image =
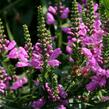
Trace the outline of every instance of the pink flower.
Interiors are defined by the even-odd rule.
[[[56,59],[61,53],[62,55],[62,52],[60,48],[55,48],[57,49],[53,50],[52,54],[51,54],[49,59],[51,60],[52,59]]]
[[[48,12],[52,13],[52,14],[56,15],[56,10],[53,6],[49,6],[48,8]]]
[[[66,46],[66,51],[68,54],[72,54],[73,50],[72,51],[72,47],[68,46]]]
[[[60,48],[56,48],[50,55],[48,61],[48,65],[53,66],[51,67],[56,67],[60,65],[62,63],[56,59],[61,53],[62,55],[62,52]]]
[[[67,109],[64,105],[60,105],[55,109]]]
[[[61,98],[65,99],[68,95],[61,84],[58,85],[59,94]]]
[[[48,63],[50,66],[55,67],[59,66],[61,63],[61,62],[55,59],[51,60],[49,60]]]
[[[68,7],[66,8],[64,8],[63,12],[62,12],[60,17],[63,19],[69,18],[68,17],[70,11]]]
[[[96,89],[97,87],[101,87],[105,86],[106,82],[106,77],[104,76],[94,76],[91,78],[91,82],[88,84],[87,84],[86,88],[88,89],[86,90],[92,91]]]
[[[43,62],[41,60],[35,59],[33,58],[30,63],[31,63],[32,66],[37,69],[42,69]]]
[[[37,100],[32,102],[32,105],[33,109],[41,109],[44,105],[46,102],[43,96],[42,98],[41,98]]]
[[[47,14],[46,21],[46,22],[48,25],[55,24],[55,20],[53,15],[52,14],[48,12]]]
[[[92,56],[92,54],[90,50],[86,48],[82,48],[82,51],[85,56],[89,58],[93,57]]]
[[[80,23],[79,30],[80,28],[79,33],[79,35],[84,36],[87,34],[87,27],[83,24],[85,23]]]
[[[71,32],[71,28],[67,27],[62,27],[62,31],[66,33],[66,34],[70,34],[68,33]]]
[[[82,12],[82,6],[79,2],[78,4],[78,10],[81,14]]]
[[[19,88],[20,88],[29,81],[28,80],[26,77],[22,77],[24,78],[17,79],[17,81],[16,81],[12,84],[11,89],[16,90]]]
[[[8,44],[7,49],[8,51],[12,49],[16,46],[16,42],[13,40],[14,41],[10,41]]]
[[[98,9],[98,4],[96,2],[94,5],[94,11],[95,13]]]
[[[27,62],[20,61],[22,62],[17,62],[16,66],[19,67],[26,67],[31,65]]]
[[[70,62],[74,62],[74,60],[70,55],[68,59],[69,61]]]
[[[29,57],[26,51],[23,47],[19,47],[18,50],[18,57],[19,59],[28,58]]]
[[[11,50],[8,55],[8,58],[13,59],[17,59],[18,57],[18,50],[19,49],[15,48]]]
[[[93,91],[97,88],[98,84],[97,85],[96,81],[94,81],[90,82],[90,83],[86,85],[86,89],[89,91]]]

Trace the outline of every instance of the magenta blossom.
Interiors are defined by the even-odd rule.
[[[32,105],[33,109],[41,109],[44,105],[46,102],[43,96],[42,98],[41,98],[37,100],[32,102]]]
[[[69,14],[70,11],[68,7],[64,8],[62,12],[60,17],[63,19],[64,19],[68,18]]]
[[[48,12],[46,18],[46,22],[48,25],[55,24],[55,20],[53,15],[52,14]]]
[[[6,50],[8,50],[8,51],[13,49],[16,45],[16,43],[13,39],[12,41],[8,41],[6,45],[7,45]]]
[[[18,47],[20,48],[14,48],[9,52],[8,57],[8,58],[13,59],[17,59],[17,58],[21,60],[23,60],[23,58],[28,58],[29,57],[26,51],[23,47]]]
[[[60,105],[55,109],[67,109],[64,105]]]
[[[86,90],[92,91],[99,87],[100,86],[101,87],[105,86],[106,82],[106,78],[103,76],[94,76],[90,79],[92,79],[90,83],[88,84],[87,84],[86,88],[88,89]]]
[[[60,62],[56,59],[61,53],[62,55],[62,52],[60,48],[58,48],[54,50],[51,54],[48,61],[48,65],[52,66],[50,67],[55,67],[59,66],[61,62]]]
[[[53,6],[49,6],[48,8],[48,12],[49,12],[55,15],[57,14],[56,10]]]
[[[81,14],[82,12],[82,6],[79,2],[78,4],[78,10]]]
[[[66,46],[66,51],[68,54],[72,54],[73,50],[72,51],[72,47],[68,46]]]
[[[11,89],[13,90],[17,90],[17,89],[22,87],[22,86],[28,82],[28,79],[25,77],[18,79],[12,84]]]

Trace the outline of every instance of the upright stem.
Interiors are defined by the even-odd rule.
[[[61,25],[62,23],[60,19],[60,15],[59,11],[60,5],[60,0],[58,0],[58,9],[57,22],[57,32],[56,33],[58,34],[56,34],[58,38],[58,47],[61,48],[62,44],[62,38]]]

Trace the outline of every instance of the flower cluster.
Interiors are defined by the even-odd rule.
[[[54,6],[50,6],[49,5],[47,14],[46,19],[46,23],[49,25],[57,23],[56,22],[54,17],[57,17],[55,16],[60,15],[60,18],[63,19],[67,19],[69,15],[70,11],[68,7],[65,7],[60,5],[58,8],[58,6],[52,7]]]
[[[32,66],[36,68],[37,69],[41,69],[43,65],[43,61],[42,56],[43,58],[42,53],[41,45],[40,43],[36,43],[34,47],[34,51],[33,49],[31,60],[29,60],[29,56],[26,50],[22,47],[15,47],[16,43],[15,41],[12,41],[8,44],[7,49],[9,51],[8,58],[13,59],[17,59],[19,60],[16,65],[18,67],[23,67]],[[48,46],[48,51],[47,49],[48,57],[49,57],[48,60],[48,65],[54,67],[59,66],[60,62],[56,59],[62,52],[61,52],[60,48],[58,48],[54,50],[51,49],[51,46]]]
[[[43,4],[37,7],[37,31],[36,37],[39,39],[33,45],[27,24],[23,25],[25,43],[21,44],[25,46],[18,45],[14,39],[10,39],[8,36],[4,35],[4,28],[2,22],[0,18],[0,95],[3,96],[3,104],[1,106],[4,108],[9,106],[11,108],[26,109],[24,108],[31,109],[69,109],[92,108],[96,108],[100,103],[109,101],[108,87],[109,81],[109,36],[108,32],[103,29],[100,13],[99,12],[100,6],[92,0],[82,0],[81,2],[77,2],[77,0],[73,0],[73,2],[67,0],[67,2],[72,4],[71,6],[64,3],[64,1],[51,5],[47,7],[47,11],[44,16],[43,8]],[[54,36],[56,37],[55,39],[51,38]]]

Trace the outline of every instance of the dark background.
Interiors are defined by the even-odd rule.
[[[32,42],[35,43],[37,39],[36,27],[37,23],[37,8],[36,8],[40,3],[40,1],[41,1],[43,5],[47,6],[49,4],[54,4],[54,2],[55,0],[0,0],[0,17],[2,18],[5,28],[5,30],[9,29],[13,35],[14,39],[16,40],[19,45],[22,45],[24,41],[23,31],[22,26],[23,24],[27,24],[29,27],[30,35],[31,33]],[[73,0],[66,0],[65,5],[69,2]],[[10,28],[6,28],[6,25],[10,26],[8,27]],[[99,2],[99,0],[96,0],[96,2]],[[78,0],[79,2],[82,0]],[[4,33],[7,34],[7,32]]]

